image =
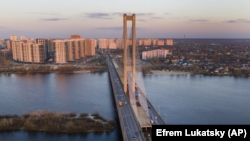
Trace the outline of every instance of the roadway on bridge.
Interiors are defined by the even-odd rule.
[[[165,123],[162,119],[159,114],[150,102],[146,97],[145,94],[144,95],[142,91],[139,86],[138,88],[139,98],[142,97],[147,100],[148,109],[149,115],[149,117],[148,117],[151,122],[153,121],[154,122],[150,124],[157,125],[164,125]],[[150,141],[151,139],[151,137],[150,137],[152,133],[151,128],[146,128],[148,129],[143,128],[142,131],[143,129],[144,138],[145,136],[146,140]],[[122,66],[120,64],[118,59],[116,58],[114,58],[114,62],[113,60],[114,65],[118,71],[118,69],[122,69]],[[133,77],[129,75],[127,75],[130,77]],[[121,80],[123,79],[121,78],[120,78]]]
[[[109,73],[111,73],[110,77],[111,77],[113,83],[113,87],[116,98],[119,101],[116,101],[116,105],[117,103],[118,105],[120,100],[123,104],[122,106],[119,106],[117,110],[120,110],[121,114],[122,117],[119,117],[120,122],[122,122],[121,125],[122,131],[124,131],[126,135],[126,140],[131,141],[133,140],[142,141],[144,140],[143,135],[141,131],[141,129],[138,125],[136,118],[133,113],[132,109],[129,103],[129,101],[126,97],[124,92],[122,88],[122,84],[121,83],[118,75],[109,56],[106,55],[106,57],[109,69]]]
[[[146,99],[147,99],[148,110],[149,114],[149,120],[152,121],[154,122],[151,124],[160,125],[164,125],[165,123],[160,116],[153,106],[146,97],[144,93],[143,95],[142,89],[141,91],[140,87],[138,87],[139,94],[141,94],[138,96],[141,96],[145,98]],[[122,68],[122,66],[118,64],[120,64],[118,59],[116,57],[115,59],[116,65],[117,67],[115,68],[120,69]],[[129,77],[133,77],[131,76],[129,75]]]

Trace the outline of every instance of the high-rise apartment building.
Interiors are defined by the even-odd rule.
[[[86,40],[82,39],[78,41],[79,43],[79,57],[81,58],[85,56],[85,41]]]
[[[74,50],[75,52],[74,48],[73,43],[75,41],[71,40],[67,40],[66,42],[67,50],[67,61],[75,61],[75,53]]]
[[[165,45],[164,40],[158,40],[158,46],[164,46]]]
[[[35,38],[35,43],[38,44],[46,45],[48,43],[48,39],[38,38],[36,40]]]
[[[122,49],[122,39],[116,39],[116,42],[115,40],[117,47],[117,48]]]
[[[108,48],[111,49],[117,49],[117,45],[115,41],[115,39],[109,39],[109,44]]]
[[[35,63],[44,63],[45,61],[45,49],[44,45],[32,43],[32,41],[28,40],[24,40],[22,41],[13,41],[12,52],[13,56],[13,60],[20,61],[20,62]]]
[[[158,44],[157,43],[158,39],[152,39],[152,44],[153,46],[157,46]]]
[[[144,46],[151,46],[152,44],[151,39],[145,39],[143,42]]]
[[[79,40],[75,40],[77,41],[73,41],[73,45],[75,56],[74,60],[75,59],[76,60],[80,59],[80,51]]]
[[[20,38],[20,40],[26,40],[25,36],[21,35]]]
[[[166,45],[169,46],[173,46],[173,39],[167,39],[166,41]]]
[[[84,38],[79,38],[77,39],[72,39],[68,40],[66,46],[67,44],[68,53],[67,51],[68,55],[68,61],[74,61],[80,59],[80,58],[85,56],[85,42]]]
[[[82,37],[79,35],[71,35],[70,39],[80,39]]]
[[[54,59],[55,63],[59,64],[60,63],[65,63],[78,60],[79,59],[86,56],[91,56],[95,55],[95,53],[96,41],[93,39],[88,39],[86,40],[82,38],[77,38],[79,39],[60,40],[55,40],[53,41],[54,53]]]
[[[53,44],[54,48],[54,62],[58,64],[68,63],[67,62],[67,52],[66,41],[64,40],[54,40],[53,42],[54,46]]]
[[[13,41],[17,41],[17,36],[15,35],[11,35],[10,38],[11,39],[6,41],[6,45],[9,50],[12,50],[13,45]]]
[[[95,40],[91,39],[87,39],[86,41],[85,39],[85,55],[88,56],[94,56],[95,54],[95,43],[96,45]]]
[[[98,41],[99,49],[107,49],[109,47],[109,43],[108,39],[99,39]]]
[[[109,49],[117,49],[117,46],[116,42],[113,41],[109,43]]]
[[[49,54],[48,49],[48,39],[40,38],[38,38],[34,40],[36,44],[43,45],[45,49],[45,53],[44,51],[45,55],[46,56],[44,56],[46,60]]]
[[[5,45],[5,40],[4,39],[0,39],[0,48],[3,48]]]
[[[34,44],[29,43],[25,42],[27,43],[23,43],[22,49],[23,51],[23,60],[21,61],[26,62],[31,62],[29,63],[33,62],[33,47],[32,49],[33,45]]]
[[[54,44],[53,40],[49,39],[48,40],[48,52],[50,53],[54,52]]]
[[[45,53],[46,55],[46,53],[44,45],[40,44],[33,44],[33,62],[36,63],[43,63],[45,61],[46,57]]]
[[[172,51],[171,51],[164,49],[156,49],[158,50],[144,51],[142,53],[142,59],[147,60],[145,59],[158,58],[166,58],[167,55],[172,55]]]
[[[98,39],[98,43],[99,49],[117,49],[119,44],[119,40],[112,38],[108,39]]]
[[[23,42],[19,41],[13,41],[12,44],[12,50],[13,60],[19,61],[23,61]]]
[[[17,40],[17,36],[15,35],[11,35],[10,38],[10,40],[16,41]]]
[[[8,40],[7,39],[6,44],[7,49],[12,50],[13,42],[12,40]]]
[[[139,39],[139,46],[143,46],[144,45],[143,42],[144,42],[143,39]]]

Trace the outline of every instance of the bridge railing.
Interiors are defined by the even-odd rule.
[[[165,124],[165,123],[159,114],[155,109],[148,99],[147,100],[147,101],[149,105],[153,110],[157,116],[159,121],[162,122],[159,124]]]
[[[156,111],[154,107],[151,103],[146,97],[145,95],[140,88],[139,86],[138,88],[141,94],[140,96],[143,96],[147,101],[148,106],[152,109],[150,110],[153,110],[156,115],[157,116],[159,121],[160,121],[160,124],[165,124],[165,123],[162,119],[158,112]]]

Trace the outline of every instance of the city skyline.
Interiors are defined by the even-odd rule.
[[[90,1],[72,0],[74,1],[60,0],[47,1],[49,0],[38,1],[26,0],[27,1],[9,0],[1,4],[4,8],[0,9],[1,14],[0,33],[0,38],[8,39],[13,33],[19,37],[23,35],[28,38],[34,37],[41,38],[67,38],[73,34],[78,34],[85,38],[122,38],[122,16],[124,13],[129,14],[136,13],[137,38],[183,38],[184,34],[186,38],[250,38],[250,17],[248,17],[250,1],[244,0],[219,0],[206,0],[202,1],[198,0],[180,0],[176,1],[172,0],[159,0],[155,1],[151,0],[139,1],[131,1],[133,0],[122,1],[108,0],[104,1],[100,0]],[[130,22],[127,26],[131,27]]]

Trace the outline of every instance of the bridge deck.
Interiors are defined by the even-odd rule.
[[[136,103],[135,102],[131,102],[132,105],[133,110],[136,111],[135,114],[137,117],[137,119],[142,129],[143,128],[147,128],[152,127],[152,124],[150,122],[148,117],[145,113],[142,107],[137,104],[132,104],[132,103]],[[123,74],[122,69],[118,68],[120,67],[114,60],[112,61],[120,78],[121,80],[122,83],[123,81]]]
[[[148,118],[144,111],[143,112],[143,108],[139,106],[137,106],[138,117],[137,118],[140,124],[141,128],[147,128],[152,127],[151,123],[150,123]]]
[[[134,140],[141,141],[145,140],[140,127],[137,119],[130,104],[126,104],[129,103],[129,102],[125,96],[125,93],[123,92],[121,83],[120,83],[118,74],[116,73],[115,64],[114,66],[110,58],[106,55],[106,61],[108,65],[110,78],[113,90],[114,93],[113,93],[115,100],[117,110],[120,124],[123,137],[123,140],[125,141],[129,141]],[[120,103],[121,102],[124,104],[120,105]]]

